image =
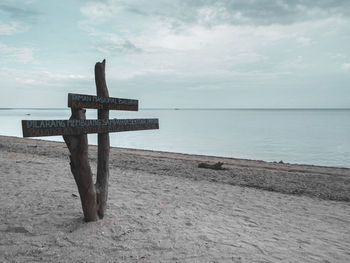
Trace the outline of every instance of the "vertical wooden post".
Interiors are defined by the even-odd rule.
[[[109,133],[98,133],[98,152],[97,175],[95,187],[96,189],[96,198],[98,209],[97,213],[98,213],[99,218],[103,218],[106,207],[108,192],[109,168],[109,156],[110,146]],[[97,62],[95,66],[95,79],[97,94],[97,96],[105,97],[109,97],[108,91],[105,78],[105,60],[101,63]],[[98,119],[109,119],[109,110],[98,109]]]

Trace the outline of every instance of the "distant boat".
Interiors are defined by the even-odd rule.
[[[29,116],[32,115],[28,113],[25,115]]]
[[[178,108],[174,108],[174,110],[181,110]]]

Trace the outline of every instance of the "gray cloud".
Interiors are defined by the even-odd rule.
[[[186,2],[195,8],[212,7],[219,9],[218,13],[212,17],[219,22],[243,23],[260,24],[288,24],[308,20],[316,19],[333,15],[344,16],[348,15],[350,12],[350,1],[342,0],[278,0],[274,1],[268,0],[237,0],[233,1],[227,0],[221,0],[217,1],[209,0],[187,0]]]
[[[4,13],[10,16],[11,18],[20,20],[29,21],[34,21],[41,13],[37,11],[29,9],[26,9],[9,5],[1,4],[0,7],[0,13]]]
[[[143,16],[157,16],[163,19],[173,20],[172,23],[198,23],[210,26],[224,23],[262,25],[277,24],[289,24],[304,21],[318,19],[331,16],[338,16],[345,17],[350,15],[350,1],[346,0],[244,0],[193,0],[151,1],[106,1],[104,2],[124,8],[124,10]]]
[[[127,39],[123,39],[123,40],[116,41],[106,40],[95,46],[96,47],[94,48],[103,53],[111,54],[115,55],[116,54],[138,53],[140,53],[144,51],[140,48],[136,47],[134,43]]]

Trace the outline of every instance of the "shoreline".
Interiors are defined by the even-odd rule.
[[[315,165],[268,162],[260,160],[255,160],[187,154],[137,149],[110,147],[110,166],[128,169],[139,169],[156,174],[167,174],[171,176],[190,178],[196,180],[204,180],[260,189],[287,194],[305,195],[311,197],[315,197],[327,200],[344,201],[350,201],[350,168],[322,166]],[[28,153],[69,159],[69,152],[64,142],[50,141],[46,140],[4,136],[0,136],[0,150],[4,150],[22,153]],[[225,170],[214,170],[198,168],[200,162],[212,163],[223,162]],[[97,157],[97,145],[89,145],[89,157],[90,161],[95,162]],[[174,163],[184,170],[174,170]],[[158,169],[153,169],[153,162],[157,162]],[[131,162],[125,161],[133,157],[137,161]],[[162,173],[163,170],[172,172]]]
[[[213,160],[234,162],[238,167],[240,162],[245,164],[241,167],[254,167],[256,168],[263,167],[267,168],[278,165],[280,170],[291,170],[284,167],[300,167],[300,169],[295,169],[295,171],[299,171],[303,172],[304,168],[308,170],[307,168],[319,168],[333,170],[346,170],[350,171],[350,167],[337,166],[302,163],[284,162],[282,159],[282,163],[275,161],[269,161],[256,159],[252,159],[233,157],[223,156],[194,154],[190,153],[173,152],[157,150],[142,149],[132,148],[119,147],[115,146],[110,146],[110,149],[116,149],[124,153],[128,153],[138,155],[151,156],[157,158],[167,158],[172,159],[187,160],[191,159],[195,160]],[[58,141],[41,139],[25,138],[21,137],[4,135],[0,135],[0,137],[8,138],[29,140],[34,142],[37,141],[57,143],[61,144],[65,144],[64,141]],[[89,149],[94,147],[97,148],[97,145],[93,144],[89,144]]]

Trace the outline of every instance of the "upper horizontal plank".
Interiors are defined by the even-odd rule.
[[[22,120],[22,125],[23,137],[37,137],[46,136],[69,135],[74,135],[94,133],[103,133],[114,132],[133,131],[140,130],[159,129],[159,123],[158,119],[109,119],[103,120],[95,119],[89,120]]]
[[[88,95],[80,94],[76,94],[68,93],[68,107],[75,108],[89,108],[96,109],[115,110],[138,111],[138,101],[139,100],[108,97],[104,97]]]

